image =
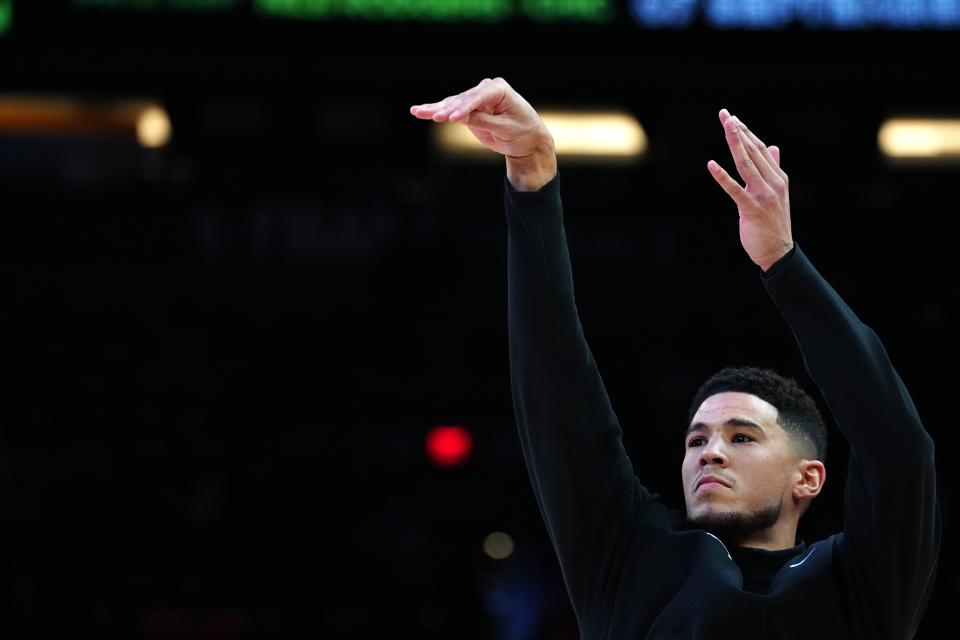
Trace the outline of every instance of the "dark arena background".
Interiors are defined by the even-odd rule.
[[[960,3],[951,1],[417,0],[0,0],[0,153],[3,362],[8,373],[0,424],[0,633],[5,637],[251,638],[255,637],[558,640],[578,637],[576,623],[523,465],[510,395],[506,326],[506,250],[502,158],[447,153],[434,136],[440,126],[413,119],[407,110],[501,75],[538,109],[625,112],[642,124],[648,147],[632,160],[559,158],[580,316],[619,418],[637,475],[672,506],[682,507],[680,430],[696,386],[721,366],[751,364],[775,368],[812,387],[792,338],[738,242],[736,210],[705,170],[711,157],[732,170],[716,111],[726,106],[781,152],[790,176],[794,239],[865,322],[879,333],[937,445],[944,540],[935,592],[916,637],[940,638],[959,596],[955,478],[960,310],[957,267],[959,150],[900,160],[879,145],[879,130],[892,118],[960,118]],[[839,529],[847,447],[832,420],[828,486],[799,527],[809,543]]]

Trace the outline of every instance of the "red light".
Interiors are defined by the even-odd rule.
[[[469,456],[472,446],[472,438],[468,430],[460,426],[438,426],[429,431],[426,438],[426,448],[427,456],[433,464],[443,467],[457,466],[464,463]]]

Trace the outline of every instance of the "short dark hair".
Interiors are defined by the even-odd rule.
[[[694,396],[690,407],[687,425],[691,423],[701,404],[709,397],[722,392],[740,392],[754,395],[774,406],[778,411],[778,423],[788,434],[800,453],[806,457],[813,453],[813,458],[825,463],[827,452],[827,430],[821,414],[815,401],[793,379],[782,376],[771,370],[752,367],[727,367],[716,373],[703,383]]]

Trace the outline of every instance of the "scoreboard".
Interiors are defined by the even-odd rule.
[[[61,18],[69,17],[90,18],[146,13],[189,16],[201,14],[231,16],[256,21],[336,21],[446,23],[558,22],[604,24],[629,24],[639,30],[682,30],[692,28],[766,30],[797,28],[813,30],[960,30],[960,0],[59,0],[43,0],[0,0],[0,36],[16,30],[20,13],[28,14],[42,4],[48,12]]]

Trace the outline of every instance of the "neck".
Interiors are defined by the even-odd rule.
[[[757,531],[737,539],[730,539],[730,543],[736,546],[774,551],[791,548],[796,545],[796,522],[781,518],[771,527]]]

